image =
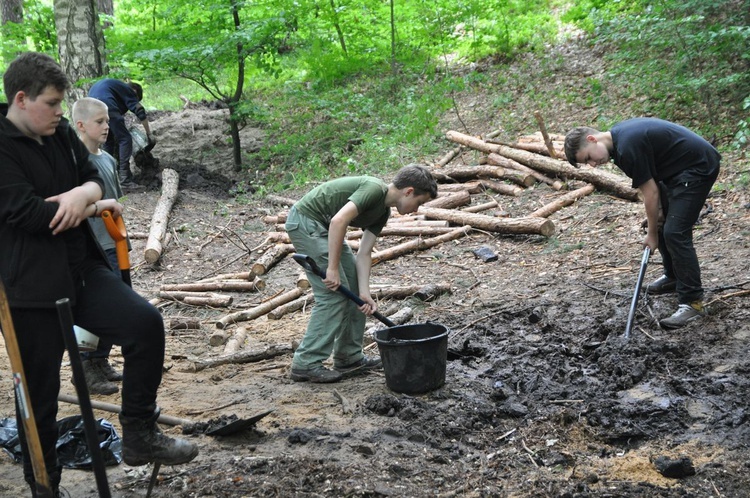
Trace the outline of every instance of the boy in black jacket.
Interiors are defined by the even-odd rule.
[[[189,462],[198,454],[198,448],[189,442],[164,436],[154,424],[160,414],[155,401],[161,379],[165,344],[163,323],[160,313],[115,275],[110,268],[85,219],[116,207],[102,200],[103,184],[95,166],[88,160],[89,152],[63,117],[62,102],[69,83],[60,66],[47,55],[31,52],[19,55],[9,66],[3,77],[8,104],[0,107],[0,275],[5,287],[24,368],[30,400],[37,424],[45,463],[54,495],[58,497],[61,469],[56,455],[58,394],[60,387],[60,368],[65,347],[55,305],[62,298],[70,298],[75,323],[108,341],[121,346],[124,359],[121,423],[123,430],[123,458],[129,466],[157,462],[171,465]],[[17,400],[17,417],[23,454],[24,476],[36,497],[37,491]]]

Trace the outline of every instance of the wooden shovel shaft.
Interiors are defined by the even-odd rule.
[[[53,497],[50,483],[43,456],[43,452],[33,411],[26,383],[20,352],[4,285],[0,278],[0,327],[3,333],[12,370],[17,403],[21,414],[25,435],[33,469],[34,477],[37,487],[37,495],[41,497]]]

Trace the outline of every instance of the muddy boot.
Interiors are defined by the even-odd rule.
[[[124,190],[124,188],[135,189],[141,186],[134,181],[134,177],[131,171],[128,169],[126,170],[118,170],[118,174],[120,185]]]
[[[110,395],[118,392],[119,390],[118,386],[108,380],[100,368],[91,360],[83,360],[82,365],[85,378],[88,389],[91,394]],[[75,379],[71,377],[71,381],[75,386]]]
[[[123,429],[122,446],[122,456],[126,464],[132,466],[139,466],[151,463],[158,463],[166,465],[174,465],[183,464],[191,461],[198,455],[199,449],[195,444],[183,439],[169,437],[163,434],[156,423],[160,412],[158,408],[151,417],[145,419],[126,417],[120,414],[119,419]]]
[[[108,358],[93,358],[89,361],[95,366],[98,367],[106,379],[113,382],[118,381],[122,381],[123,377],[121,373],[115,370],[108,361]]]

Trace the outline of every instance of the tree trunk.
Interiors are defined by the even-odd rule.
[[[471,197],[468,191],[464,190],[463,191],[453,192],[439,197],[424,204],[424,206],[430,207],[447,208],[448,209],[466,205],[471,203]]]
[[[58,37],[58,50],[62,69],[74,85],[67,95],[69,109],[74,102],[85,95],[88,85],[85,88],[78,84],[79,80],[85,79],[90,80],[99,78],[106,73],[105,43],[100,23],[95,0],[54,0],[54,6],[55,24]]]
[[[555,229],[554,224],[549,220],[542,218],[533,218],[529,217],[521,218],[498,218],[490,216],[453,210],[420,207],[420,212],[422,212],[430,218],[447,220],[456,224],[469,225],[474,228],[500,233],[531,234],[540,234],[548,237],[554,234]]]
[[[113,0],[97,0],[97,4],[98,10],[100,14],[104,14],[109,16],[113,16],[114,14]]]
[[[148,241],[147,242],[144,256],[146,261],[151,264],[155,263],[160,259],[167,230],[169,216],[173,205],[177,197],[178,191],[179,175],[175,170],[169,169],[164,169],[162,173],[162,192],[155,208],[151,223]]]
[[[266,273],[274,266],[289,254],[295,252],[294,246],[291,244],[276,244],[276,245],[266,250],[266,252],[261,255],[251,267],[253,273],[257,275],[262,275]]]
[[[0,23],[4,25],[9,22],[20,24],[23,22],[23,0],[0,0],[1,12]]]
[[[269,300],[258,306],[253,308],[232,313],[223,317],[216,322],[216,327],[220,329],[226,328],[230,324],[239,322],[252,320],[261,316],[281,305],[291,301],[301,296],[305,292],[299,288],[296,288]]]

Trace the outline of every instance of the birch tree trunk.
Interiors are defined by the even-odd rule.
[[[85,95],[91,83],[81,84],[80,80],[91,80],[103,76],[106,70],[105,43],[97,9],[96,0],[54,0],[54,7],[55,23],[58,39],[58,50],[62,69],[71,81],[73,85],[67,96],[69,108],[77,100]]]

